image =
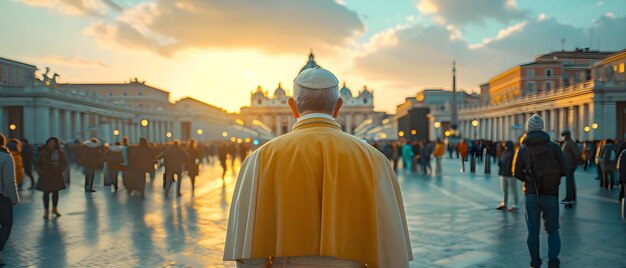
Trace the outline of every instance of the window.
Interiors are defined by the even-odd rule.
[[[140,92],[139,91],[138,96],[143,96],[143,94],[144,93]]]
[[[368,103],[368,99],[366,97],[364,100],[364,104],[367,104]]]
[[[534,70],[532,69],[528,69],[527,72],[527,76],[529,77],[533,77],[534,75]]]
[[[108,96],[111,97],[113,96],[113,93],[108,93]]]
[[[619,73],[624,73],[625,71],[625,65],[624,63],[620,63],[619,68]]]
[[[552,76],[552,70],[551,69],[547,69],[545,72],[545,76],[550,77]]]
[[[529,93],[530,94],[535,92],[535,83],[533,82],[528,82],[527,85],[527,93]]]
[[[123,96],[127,96],[128,95],[126,91],[125,93],[124,91]]]
[[[262,101],[259,99],[258,101],[257,99],[257,104],[260,105],[261,105]]]
[[[545,85],[545,89],[546,91],[551,89],[552,87],[552,83],[550,82],[546,82]]]

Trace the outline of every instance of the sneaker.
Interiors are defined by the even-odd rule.
[[[500,210],[506,210],[507,207],[505,203],[500,203],[500,205],[495,209]]]
[[[519,208],[515,205],[511,205],[511,207],[510,205],[508,209],[506,209],[510,212],[519,210],[517,209]]]

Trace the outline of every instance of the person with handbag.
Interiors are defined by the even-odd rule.
[[[67,166],[65,155],[61,150],[59,146],[59,140],[55,137],[51,137],[46,141],[45,146],[38,156],[36,166],[39,173],[39,179],[37,183],[36,189],[43,192],[44,212],[44,219],[48,219],[49,215],[49,197],[52,195],[53,208],[52,213],[58,217],[62,215],[58,212],[59,191],[65,189],[65,184],[63,174]]]

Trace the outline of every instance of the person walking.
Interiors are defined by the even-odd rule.
[[[617,156],[617,149],[615,143],[612,139],[607,139],[601,149],[599,157],[599,165],[602,171],[601,184],[601,188],[612,190],[614,186],[615,182],[615,176]]]
[[[15,166],[15,172],[17,187],[18,185],[18,190],[22,191],[23,173],[24,175],[23,166],[23,161],[21,155],[21,150],[22,150],[20,142],[18,139],[10,139],[6,144],[6,146],[9,150],[11,155],[13,158]]]
[[[96,192],[93,188],[94,178],[96,170],[102,169],[103,161],[102,163],[100,147],[98,147],[99,143],[98,138],[92,138],[84,142],[78,148],[78,153],[77,160],[83,168],[83,172],[85,176],[85,183],[84,188],[85,192],[91,193]]]
[[[237,262],[240,267],[382,267],[405,268],[413,258],[400,188],[391,165],[384,155],[358,138],[342,131],[340,124],[336,120],[343,101],[340,97],[336,76],[319,66],[302,71],[294,80],[294,98],[290,98],[288,102],[296,121],[291,132],[274,139],[255,151],[245,160],[239,173],[232,200],[224,252],[224,260]]]
[[[626,194],[626,150],[621,150],[621,152],[619,155],[617,163],[617,169],[619,173],[620,179],[620,183],[621,187],[619,196],[618,198],[621,204],[621,217],[624,221],[626,214],[625,198]]]
[[[165,169],[166,179],[165,194],[166,198],[169,194],[172,183],[175,182],[174,176],[176,175],[177,183],[180,184],[182,180],[182,173],[184,169],[184,166],[187,161],[188,157],[186,152],[181,146],[179,140],[174,140],[173,145],[166,149],[164,153]],[[176,192],[178,196],[181,196],[180,192]],[[177,187],[178,191],[181,187]]]
[[[461,170],[461,172],[465,172],[465,164],[464,164],[468,155],[469,148],[468,145],[464,139],[459,143],[457,151],[459,152],[462,165]]]
[[[507,141],[503,152],[498,163],[499,169],[498,173],[500,177],[502,192],[503,190],[503,200],[500,204],[496,209],[501,210],[516,211],[518,208],[518,196],[517,179],[514,177],[512,172],[513,168],[513,159],[515,151],[515,147],[512,141]],[[513,203],[508,206],[509,192],[513,197]]]
[[[16,177],[14,160],[9,151],[5,146],[6,140],[5,136],[0,133],[0,266],[7,264],[3,254],[3,250],[7,242],[10,235],[13,223],[13,206],[19,202],[19,195],[17,189]]]
[[[527,244],[531,258],[530,267],[540,267],[542,263],[540,256],[540,245],[539,234],[541,227],[541,220],[543,216],[546,231],[548,235],[548,264],[550,268],[560,267],[559,255],[561,248],[561,242],[559,232],[559,186],[561,178],[567,174],[569,168],[562,150],[559,145],[550,140],[550,135],[543,131],[545,122],[539,115],[532,115],[527,122],[527,133],[522,145],[519,149],[515,163],[514,176],[524,182],[526,206],[526,218],[528,231]]]
[[[402,147],[402,156],[404,163],[404,168],[406,173],[411,173],[412,169],[412,164],[414,156],[413,148],[410,141],[406,141],[406,142]]]
[[[195,140],[190,140],[186,149],[187,156],[187,162],[185,166],[187,173],[187,175],[190,177],[192,189],[193,192],[195,189],[195,180],[199,173],[199,165],[202,159],[202,155],[198,148]],[[177,185],[177,192],[180,196],[180,188],[182,183],[182,179]],[[243,156],[245,160],[245,156]]]
[[[439,174],[442,172],[442,168],[441,163],[443,157],[445,153],[444,143],[438,138],[437,138],[433,155],[436,159],[436,173]]]
[[[221,178],[222,178],[223,185],[225,185],[225,175],[227,171],[227,157],[228,155],[227,150],[227,146],[225,142],[221,142],[217,147],[217,153],[218,159],[223,170]]]
[[[560,133],[563,138],[561,149],[562,149],[569,168],[566,175],[566,197],[560,202],[565,205],[565,208],[571,208],[576,202],[576,194],[575,171],[579,162],[581,153],[577,144],[572,139],[570,130],[565,130]]]
[[[52,137],[47,140],[43,149],[37,158],[36,168],[39,173],[39,179],[37,183],[36,189],[43,192],[44,214],[44,219],[49,219],[49,204],[50,195],[52,195],[53,208],[52,213],[58,217],[62,215],[58,212],[59,191],[65,189],[65,185],[63,175],[64,171],[67,167],[67,162],[64,153],[60,150],[58,140],[56,137]]]
[[[35,185],[35,181],[32,172],[33,160],[34,154],[34,150],[33,146],[29,144],[27,139],[22,138],[21,141],[20,139],[22,149],[21,153],[22,163],[23,161],[24,174],[29,177],[31,184],[29,188],[30,190],[34,189]]]

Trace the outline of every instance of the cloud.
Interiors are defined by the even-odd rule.
[[[249,0],[240,1],[202,0],[182,0],[176,1],[159,0],[152,2],[139,4],[124,11],[114,22],[102,21],[92,24],[85,32],[94,35],[101,43],[108,44],[113,43],[137,49],[148,49],[165,56],[170,56],[178,51],[189,48],[233,48],[254,49],[273,54],[284,53],[301,53],[311,48],[320,51],[349,45],[357,35],[365,31],[365,26],[357,14],[338,2],[331,0],[308,1],[304,0],[278,0],[269,2]]]
[[[52,65],[59,65],[79,67],[109,67],[100,60],[94,59],[85,58],[81,56],[67,57],[56,55],[50,55],[42,58],[29,58],[26,60],[33,62],[40,62]]]
[[[122,11],[122,8],[112,0],[16,0],[28,5],[33,6],[54,9],[65,14],[79,16],[84,16],[86,15],[102,17],[106,15],[108,11]]]
[[[390,83],[397,88],[444,87],[451,88],[450,68],[453,60],[457,61],[459,87],[472,89],[496,74],[518,64],[531,61],[538,55],[562,49],[561,38],[566,39],[566,49],[572,49],[576,47],[590,47],[597,50],[598,40],[603,50],[616,51],[626,47],[626,36],[622,33],[626,26],[626,18],[613,18],[604,16],[594,22],[593,29],[594,37],[590,36],[590,30],[560,23],[555,18],[547,18],[543,20],[529,20],[514,24],[501,30],[494,36],[488,38],[481,43],[473,45],[461,38],[450,40],[447,25],[415,25],[392,32],[394,36],[387,36],[384,40],[396,40],[392,46],[378,46],[374,43],[369,46],[379,48],[360,55],[354,61],[353,70],[361,76],[373,80]],[[590,44],[591,39],[595,40]]]
[[[462,25],[470,23],[483,25],[487,19],[493,19],[503,23],[507,23],[513,20],[522,19],[526,18],[527,12],[517,9],[515,0],[475,0],[469,1],[447,0],[421,0],[417,5],[418,10],[424,14],[428,14],[433,16],[434,21],[440,24],[445,24]]]

